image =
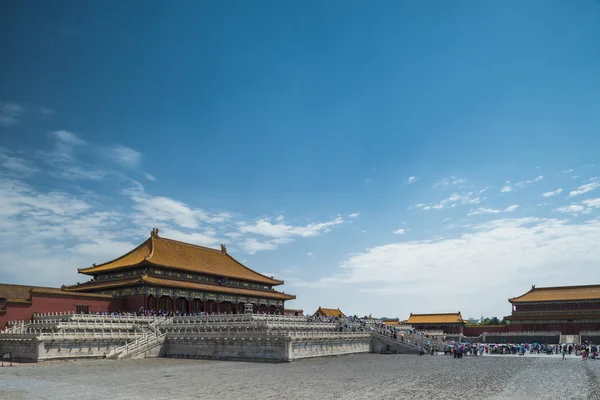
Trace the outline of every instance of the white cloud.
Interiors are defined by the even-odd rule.
[[[512,205],[508,207],[503,211],[506,212],[512,212],[516,211],[519,207],[519,205]]]
[[[144,173],[144,177],[149,180],[152,181],[156,181],[156,178],[152,175],[148,173]]]
[[[504,185],[506,186],[503,186],[500,192],[503,193],[511,192],[513,190],[512,186],[508,185]]]
[[[50,174],[57,178],[72,180],[100,180],[106,177],[106,172],[101,170],[88,168],[76,159],[75,155],[82,150],[87,143],[72,132],[62,130],[51,132],[50,136],[54,139],[54,148],[49,151],[38,151],[36,154],[44,163],[51,167]]]
[[[425,210],[435,209],[452,208],[461,205],[474,204],[478,204],[482,201],[480,197],[474,197],[472,191],[467,193],[460,194],[458,193],[454,193],[448,198],[443,200],[436,204],[428,205],[421,203],[416,205],[416,207]]]
[[[543,197],[549,197],[557,195],[561,193],[562,193],[563,189],[562,188],[556,189],[558,190],[542,193]]]
[[[519,295],[530,289],[532,282],[539,286],[554,285],[559,281],[562,285],[582,283],[581,276],[595,275],[600,254],[600,224],[598,220],[577,224],[562,220],[546,218],[521,218],[517,219],[500,219],[473,226],[471,230],[457,237],[436,240],[403,242],[381,245],[350,257],[342,263],[338,274],[318,280],[312,286],[329,288],[333,290],[341,285],[346,288],[338,290],[352,292],[347,286],[364,289],[388,288],[389,292],[402,307],[396,311],[401,317],[416,312],[461,310],[464,314],[481,314],[483,306],[487,312],[501,316],[511,314],[507,298]],[[455,288],[447,283],[461,276],[461,293],[457,295]],[[472,298],[486,298],[485,304],[473,302]],[[375,295],[374,304],[384,301],[379,294]],[[570,273],[565,276],[565,265],[569,266]],[[481,279],[491,273],[494,279]],[[422,293],[432,294],[423,297]],[[446,307],[447,298],[451,300]]]
[[[195,244],[203,246],[214,246],[225,241],[220,239],[215,236],[215,231],[210,229],[206,229],[203,233],[197,232],[193,232],[189,233],[174,229],[169,228],[165,228],[160,230],[160,235],[166,237],[184,242],[189,243]]]
[[[348,217],[351,218],[355,218],[359,216],[361,214],[359,213],[351,213],[353,214],[349,214]]]
[[[574,171],[574,169],[565,169],[561,172],[564,174],[569,173]]]
[[[273,243],[269,242],[261,242],[254,238],[247,238],[242,244],[242,249],[249,254],[254,254],[259,251],[272,250],[276,249],[277,245]]]
[[[110,156],[118,163],[124,166],[129,167],[138,167],[141,161],[142,154],[131,148],[121,145],[115,145],[111,150]]]
[[[5,125],[12,125],[17,123],[20,118],[24,115],[26,110],[24,106],[18,103],[14,102],[0,102],[0,124]]]
[[[555,211],[556,211],[564,213],[578,213],[583,212],[585,211],[585,207],[581,205],[568,205],[570,206],[565,206],[557,208]]]
[[[524,187],[530,184],[538,182],[543,180],[543,176],[541,175],[540,175],[535,178],[530,180],[516,182],[515,186],[520,187]]]
[[[595,199],[591,199],[583,200],[582,202],[583,204],[590,208],[600,208],[600,198],[593,198]]]
[[[5,169],[11,174],[15,174],[19,176],[29,176],[38,171],[38,170],[33,163],[20,157],[15,156],[10,152],[6,149],[0,148],[0,165]]]
[[[592,181],[592,182],[580,186],[576,189],[570,192],[569,197],[574,197],[591,191],[599,187],[600,187],[600,182],[596,181]]]
[[[274,219],[278,222],[280,222],[284,220],[284,216],[282,215],[280,215]]]
[[[453,175],[451,177],[445,178],[439,182],[434,185],[435,186],[454,186],[461,185],[467,183],[467,181],[466,180]]]
[[[86,142],[73,133],[65,130],[59,130],[57,131],[53,131],[51,134],[57,139],[62,142],[66,143],[70,145],[82,145],[86,144]]]
[[[480,194],[484,193],[485,192],[490,188],[486,186],[486,187],[480,190],[479,193]]]
[[[418,179],[414,176],[410,176],[408,179],[408,183],[410,184],[416,181]]]
[[[501,212],[500,210],[493,209],[485,207],[481,207],[479,208],[474,210],[470,210],[470,212],[466,215],[470,216],[474,215],[493,214],[497,214]]]
[[[242,223],[238,226],[239,232],[256,234],[269,237],[278,238],[305,237],[309,237],[316,236],[329,231],[336,225],[343,223],[343,219],[339,216],[332,220],[321,223],[312,223],[305,226],[293,226],[278,222],[274,224],[267,219],[262,219],[257,221],[252,225]]]
[[[135,218],[147,224],[153,224],[157,226],[162,222],[170,222],[184,228],[194,229],[198,228],[204,223],[208,224],[222,222],[228,218],[230,214],[224,213],[217,214],[207,212],[201,209],[192,207],[180,201],[171,198],[160,196],[152,196],[145,193],[142,186],[140,185],[122,192],[134,201],[133,209],[137,211]]]
[[[407,233],[408,229],[405,229],[401,228],[393,232],[395,234],[402,235],[406,233]]]

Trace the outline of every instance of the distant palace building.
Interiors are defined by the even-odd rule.
[[[296,297],[273,289],[285,282],[258,273],[240,263],[228,254],[224,244],[217,250],[160,237],[156,228],[147,240],[127,254],[106,263],[77,270],[92,277],[91,281],[71,286],[64,286],[60,289],[15,285],[0,285],[0,330],[4,327],[6,320],[29,320],[34,312],[60,312],[137,311],[141,309],[158,310],[186,313],[195,312],[218,313],[243,313],[247,303],[252,304],[254,312],[276,314],[284,314],[284,302]]]
[[[504,318],[510,321],[509,329],[514,332],[521,331],[538,332],[559,331],[564,335],[578,335],[582,331],[600,331],[600,285],[595,285],[536,288],[534,284],[531,290],[521,296],[509,299],[512,306],[512,315]]]
[[[438,332],[446,334],[463,334],[464,330],[465,322],[462,317],[460,312],[455,313],[422,314],[415,314],[411,313],[408,319],[404,323],[411,326],[414,329],[418,331],[434,332]]]
[[[316,312],[314,314],[315,316],[330,317],[346,317],[346,316],[339,308],[335,309],[331,308],[324,308],[320,306]]]

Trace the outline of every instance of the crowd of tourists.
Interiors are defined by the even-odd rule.
[[[461,358],[464,356],[501,355],[512,355],[525,356],[527,353],[532,354],[561,355],[564,360],[566,355],[580,355],[584,359],[598,359],[598,353],[599,349],[597,345],[587,343],[581,344],[557,344],[557,345],[533,343],[534,344],[512,344],[508,343],[496,344],[486,344],[461,343],[451,342],[444,350],[444,354],[454,356],[454,358]]]

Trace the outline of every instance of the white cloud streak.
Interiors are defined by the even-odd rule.
[[[569,193],[569,197],[573,197],[581,195],[594,190],[599,187],[600,187],[600,182],[596,181],[592,181],[592,182],[580,186],[576,189],[572,191]]]
[[[17,124],[19,120],[25,113],[25,106],[15,102],[0,102],[0,125],[12,125]]]
[[[510,315],[510,306],[505,299],[525,293],[533,282],[539,286],[554,285],[559,281],[564,285],[580,282],[577,277],[595,274],[600,253],[600,221],[596,220],[578,224],[550,218],[521,218],[516,219],[500,219],[473,226],[471,230],[457,237],[436,240],[403,242],[381,245],[350,257],[342,263],[339,273],[316,281],[313,286],[324,288],[352,285],[357,288],[366,289],[385,288],[386,292],[373,295],[393,295],[403,307],[397,313],[460,310],[466,315],[482,313],[481,305],[473,303],[472,299],[482,296],[486,298],[485,311]],[[457,277],[461,279],[461,294],[457,296],[455,288],[447,283]],[[570,275],[565,279],[564,266],[569,265]],[[446,308],[439,306],[448,299],[452,299]],[[423,297],[421,293],[433,294]],[[494,279],[481,279],[486,276]]]
[[[115,145],[111,150],[110,155],[113,160],[122,165],[126,167],[137,167],[140,163],[142,158],[142,154],[135,150],[131,148],[121,145]]]
[[[540,175],[535,178],[530,180],[522,181],[517,182],[514,186],[521,187],[521,188],[529,185],[543,180],[543,176],[541,175]]]
[[[561,193],[562,193],[563,189],[562,188],[556,189],[558,190],[542,193],[543,197],[550,197],[555,196]]]
[[[493,214],[497,214],[501,212],[500,210],[488,208],[489,207],[480,207],[480,208],[472,210],[466,215],[470,216],[474,215]]]

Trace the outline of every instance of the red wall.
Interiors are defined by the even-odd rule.
[[[30,320],[32,316],[32,312],[30,311],[31,305],[27,304],[23,304],[17,303],[13,304],[8,302],[7,307],[7,313],[4,315],[0,315],[0,330],[3,330],[5,328],[7,321]]]
[[[133,296],[128,296],[126,300],[126,303],[127,311],[137,312],[142,307],[146,308],[145,307],[145,297],[147,296],[141,295],[137,295]]]
[[[65,296],[33,292],[31,295],[31,304],[7,304],[7,312],[4,316],[0,316],[0,330],[4,329],[7,321],[20,320],[30,321],[34,313],[67,312],[72,312],[76,311],[76,305],[89,305],[89,312],[104,312],[108,310],[110,312],[124,310],[125,299],[114,298],[97,298],[81,296]]]

